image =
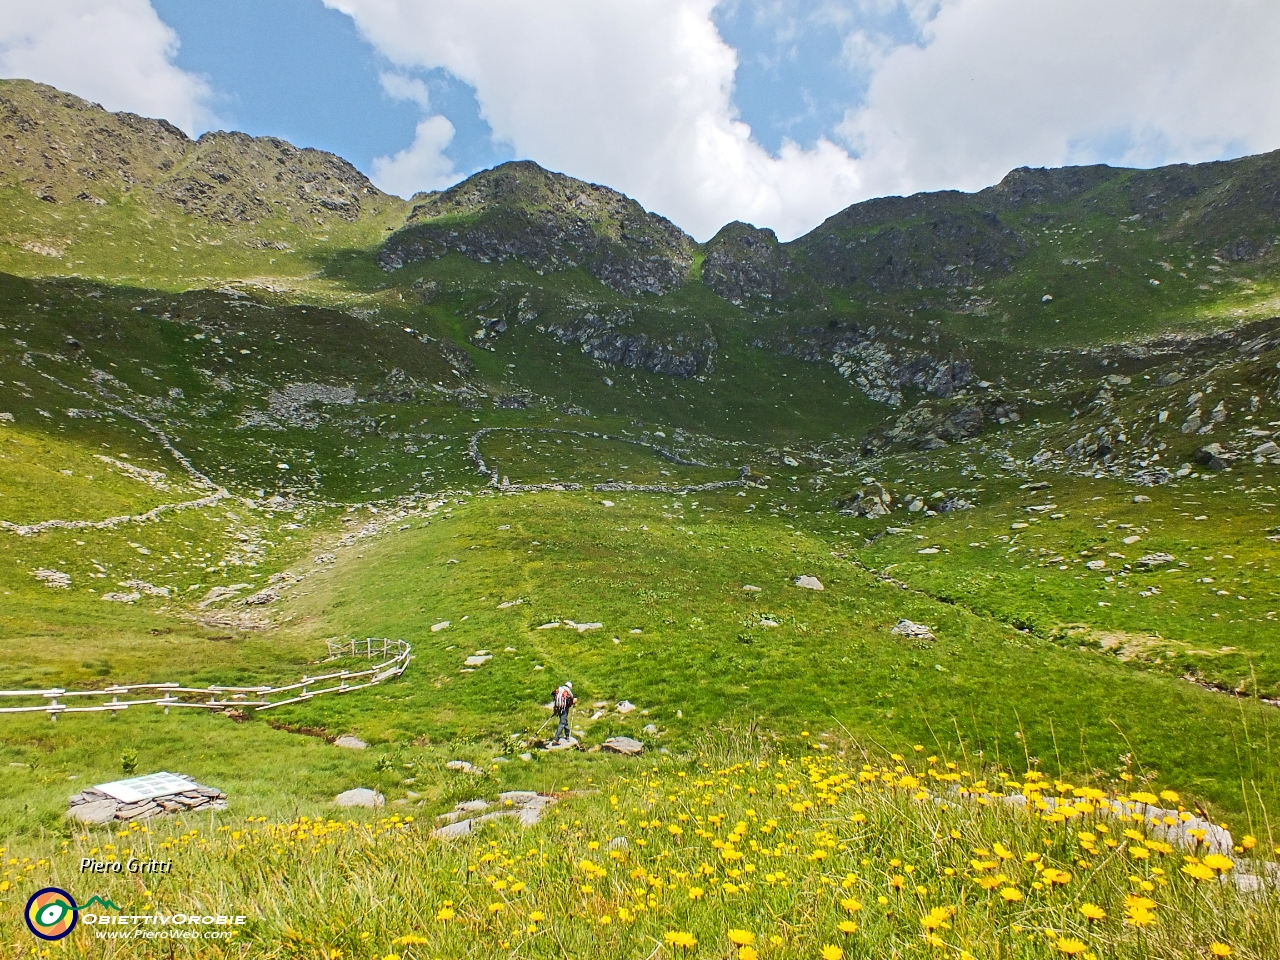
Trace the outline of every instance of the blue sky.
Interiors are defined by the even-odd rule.
[[[382,88],[378,75],[392,66],[359,32],[351,18],[312,0],[151,0],[159,16],[182,38],[174,64],[207,79],[215,92],[210,105],[219,124],[256,135],[270,135],[335,152],[370,173],[373,158],[394,153],[412,140],[419,112],[410,102],[392,99]],[[739,53],[732,102],[761,145],[775,155],[786,137],[808,148],[835,129],[849,107],[861,101],[869,77],[843,57],[843,28],[855,23],[900,44],[918,36],[901,5],[881,13],[821,12],[823,5],[741,1],[719,5],[711,16],[723,39]],[[428,86],[434,111],[449,118],[458,132],[445,152],[457,170],[468,173],[514,158],[513,146],[496,140],[481,114],[473,89],[440,69],[416,73]]]
[[[351,18],[312,0],[151,0],[160,18],[177,32],[182,42],[173,61],[178,67],[205,77],[215,93],[209,103],[216,125],[257,135],[274,135],[299,145],[336,152],[369,174],[374,157],[391,154],[412,141],[420,110],[409,101],[392,99],[382,88],[378,74],[389,65],[359,34]],[[511,145],[494,143],[489,125],[480,117],[473,91],[440,69],[420,74],[429,87],[433,107],[452,122],[459,132],[445,152],[458,170],[468,173],[514,158]]]
[[[1016,167],[1100,162],[1136,166],[1219,159],[1280,148],[1280,4],[1269,0],[421,0],[0,0],[0,75],[36,79],[118,109],[167,118],[194,135],[216,126],[278,137],[345,156],[389,193],[444,188],[477,170],[515,157],[621,190],[704,240],[732,218],[771,227],[788,240],[852,202],[876,196],[946,188],[980,190]]]

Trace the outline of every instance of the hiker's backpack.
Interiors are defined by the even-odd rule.
[[[553,700],[554,712],[560,714],[567,712],[573,700],[573,696],[567,687],[561,686],[555,691]]]

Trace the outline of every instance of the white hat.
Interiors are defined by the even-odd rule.
[[[563,685],[567,688],[572,688],[572,681],[566,681]]]

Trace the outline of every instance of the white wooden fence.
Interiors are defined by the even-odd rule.
[[[120,712],[134,706],[153,705],[162,707],[167,715],[170,708],[194,708],[219,710],[251,708],[258,711],[308,700],[325,694],[350,692],[372,686],[402,674],[412,659],[411,645],[404,640],[369,639],[343,642],[326,641],[329,655],[322,663],[353,657],[383,658],[378,664],[365,670],[338,670],[314,676],[304,675],[300,681],[281,687],[262,686],[244,687],[216,685],[200,688],[183,686],[176,682],[109,686],[102,690],[67,690],[63,689],[0,691],[0,697],[42,701],[18,706],[0,706],[0,714],[47,713],[53,721],[62,713]]]

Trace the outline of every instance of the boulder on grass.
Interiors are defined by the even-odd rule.
[[[336,796],[333,801],[336,806],[347,808],[380,808],[385,804],[384,797],[376,791],[368,788],[356,788],[344,792]]]

